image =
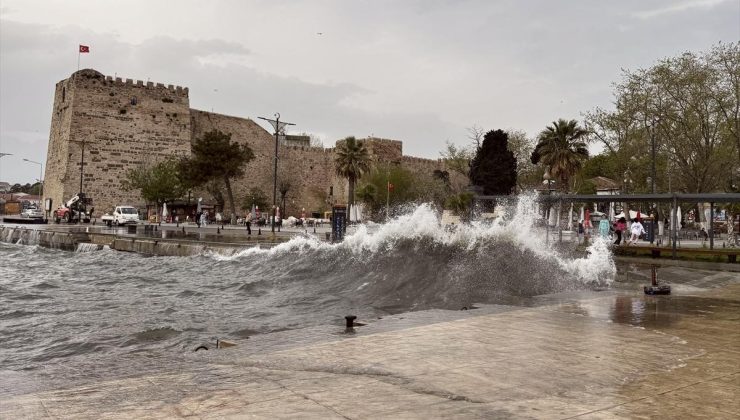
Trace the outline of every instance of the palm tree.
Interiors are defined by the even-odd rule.
[[[563,189],[567,191],[570,178],[580,169],[582,164],[589,156],[585,140],[588,131],[580,127],[576,120],[567,121],[563,119],[559,119],[540,133],[538,143],[532,155],[532,163],[536,164],[540,162],[549,167],[551,175],[560,181]]]
[[[370,170],[370,155],[362,141],[356,140],[354,136],[345,138],[337,147],[335,162],[337,174],[348,179],[349,185],[348,204],[354,204],[354,192],[355,182],[365,173]]]

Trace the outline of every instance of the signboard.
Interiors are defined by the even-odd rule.
[[[332,218],[331,222],[332,228],[332,241],[335,242],[342,241],[346,230],[347,214],[347,206],[334,206],[332,210]]]

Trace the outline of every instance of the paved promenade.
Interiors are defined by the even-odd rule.
[[[183,359],[169,370],[127,378],[1,397],[0,418],[292,418],[345,419],[380,418],[398,419],[459,418],[627,419],[636,418],[697,419],[733,419],[740,408],[740,274],[667,267],[660,272],[662,279],[671,279],[675,292],[670,296],[645,297],[638,288],[650,275],[643,266],[625,265],[620,267],[621,282],[608,291],[566,294],[536,298],[533,307],[494,306],[468,311],[433,311],[398,315],[358,328],[355,335],[340,334],[340,325],[256,336],[232,348],[184,354]]]

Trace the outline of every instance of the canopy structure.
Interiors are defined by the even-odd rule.
[[[671,203],[671,219],[670,223],[672,248],[672,256],[675,260],[678,237],[678,231],[681,227],[681,210],[678,203],[710,203],[710,215],[714,214],[714,204],[740,203],[740,193],[676,193],[654,194],[629,194],[597,195],[561,194],[548,191],[538,195],[535,199],[535,203],[547,203],[547,207],[557,203],[613,203]],[[473,197],[471,208],[476,209],[476,202],[489,201],[496,203],[509,203],[518,198],[513,195],[502,196],[498,195],[478,195]],[[714,248],[714,236],[710,221],[710,228],[708,229],[710,250]],[[630,218],[636,218],[638,213],[630,211]],[[587,222],[584,217],[582,213],[580,220]],[[621,214],[613,217],[618,218],[625,215]]]

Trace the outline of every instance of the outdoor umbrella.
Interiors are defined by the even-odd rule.
[[[585,226],[584,208],[582,205],[580,212],[579,221],[582,221],[580,222],[584,223],[584,228]]]
[[[197,205],[197,212],[200,213],[202,212],[202,205],[201,207],[202,198],[198,198]]]
[[[590,210],[586,209],[588,210],[585,210],[584,227],[584,228],[589,227],[591,227],[590,214]]]
[[[168,215],[167,207],[166,202],[163,204],[162,217],[164,219],[166,219]]]
[[[676,212],[676,218],[677,222],[675,228],[678,230],[682,229],[681,228],[681,216],[682,218],[681,212],[681,208],[679,205]]]
[[[251,210],[250,215],[251,213],[251,219],[254,220],[256,219],[255,205],[253,203]]]
[[[555,208],[554,207],[550,207],[550,213],[548,223],[551,226],[555,226],[556,224],[556,214],[557,212]]]
[[[573,227],[573,204],[571,201],[570,208],[570,209],[568,213],[568,222],[567,229],[570,231],[572,231]]]

